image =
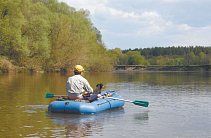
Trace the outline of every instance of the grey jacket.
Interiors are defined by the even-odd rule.
[[[67,80],[66,87],[66,91],[68,94],[68,96],[78,96],[82,94],[82,92],[87,91],[89,93],[93,92],[93,90],[89,83],[85,78],[80,75],[76,75],[69,77]]]

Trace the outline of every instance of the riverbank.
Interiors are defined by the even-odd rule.
[[[150,70],[165,71],[211,71],[209,68],[208,66],[208,68],[203,66],[164,66],[160,67],[147,67],[146,70]]]
[[[113,67],[113,70],[134,70],[151,71],[201,71],[199,72],[206,71],[211,71],[211,65],[199,65],[181,66],[165,66],[153,65],[149,66],[139,65],[118,65]],[[16,72],[20,73],[25,72],[34,72],[38,73],[51,72],[68,72],[73,70],[55,69],[51,69],[50,71],[46,71],[40,68],[33,68],[35,69],[24,67],[20,67],[16,65],[15,65],[5,57],[1,57],[0,60],[0,73]],[[111,70],[107,70],[107,72],[112,71],[112,68]],[[92,72],[94,71],[86,70]]]
[[[201,65],[195,66],[197,65],[183,66],[158,66],[154,65],[150,66],[134,65],[117,65],[119,66],[114,66],[114,70],[136,70],[151,71],[211,71],[211,65]]]

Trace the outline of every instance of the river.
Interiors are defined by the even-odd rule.
[[[113,72],[84,72],[84,76],[90,83],[94,90],[97,83],[103,83],[106,87],[102,90],[110,90],[115,91],[127,100],[141,100],[149,102],[149,107],[144,107],[125,102],[123,108],[105,111],[98,114],[88,115],[55,114],[49,113],[47,108],[50,103],[57,98],[45,98],[46,93],[52,93],[58,95],[67,95],[65,90],[66,86],[66,81],[69,76],[74,75],[71,73],[14,73],[2,74],[0,77],[0,127],[0,137],[4,138],[33,137],[38,138],[47,137],[64,138],[79,137],[96,138],[100,137],[105,138],[109,137],[116,138],[137,138],[141,137],[148,138],[207,138],[211,136],[211,76],[211,72],[173,72],[139,71],[117,71]]]

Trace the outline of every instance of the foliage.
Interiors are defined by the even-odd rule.
[[[114,60],[107,55],[107,51],[101,39],[102,37],[99,30],[94,26],[89,18],[90,12],[82,9],[78,11],[64,3],[59,3],[55,0],[0,0],[0,11],[1,15],[0,20],[0,56],[6,56],[9,60],[13,60],[13,63],[18,66],[25,67],[32,70],[40,70],[44,69],[48,71],[61,69],[62,70],[71,70],[75,64],[81,64],[92,70],[101,70],[110,69],[115,63],[110,62]]]
[[[199,65],[210,64],[211,58],[211,47],[195,46],[196,47],[191,46],[187,47],[182,47],[180,46],[176,47],[172,46],[174,47],[160,47],[139,49],[137,48],[132,50],[130,49],[126,50],[122,50],[123,55],[131,55],[132,52],[137,53],[137,52],[141,54],[142,57],[143,55],[150,65],[167,65],[171,66],[176,65],[182,66],[183,65]],[[129,65],[134,63],[138,65],[138,64],[139,63],[135,62],[135,58],[131,60],[130,59]]]
[[[7,57],[0,57],[0,71],[5,72],[9,72],[9,70],[15,70],[15,66],[12,64],[11,63],[8,59]]]
[[[137,51],[130,51],[128,52],[127,53],[128,57],[128,61],[129,65],[143,65],[145,60],[145,58],[139,54],[141,53]]]
[[[174,62],[175,60],[174,65],[184,65],[184,58],[175,58]]]
[[[140,53],[139,51],[129,51],[125,54],[122,54],[122,52],[120,48],[114,48],[116,49],[111,49],[107,52],[110,58],[112,59],[111,62],[112,65],[149,65],[151,64],[147,61],[145,59]]]
[[[196,55],[198,56],[200,53],[201,52],[202,52],[207,55],[210,55],[211,53],[211,47],[197,46],[193,47],[195,46],[180,46],[176,47],[174,46],[170,47],[170,46],[168,47],[159,47],[147,48],[141,49],[143,48],[138,49],[138,48],[131,50],[132,49],[127,49],[122,51],[123,53],[124,54],[128,52],[129,51],[139,51],[141,55],[145,57],[146,59],[151,58],[154,56],[158,56],[173,55],[177,55],[181,56],[189,53],[192,52]]]

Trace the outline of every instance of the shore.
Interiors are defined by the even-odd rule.
[[[150,66],[134,65],[117,65],[119,66],[114,66],[114,70],[141,70],[145,71],[143,70],[150,71],[211,71],[211,65],[206,65],[190,66]]]
[[[136,71],[134,70],[151,71],[198,71],[200,72],[211,71],[211,65],[204,65],[192,66],[194,65],[190,66],[155,66],[157,65],[151,66],[134,65],[116,65],[118,66],[114,66],[113,71],[116,70],[131,70],[132,72],[132,70]],[[18,69],[18,70],[13,68],[12,69],[8,69],[4,70],[0,69],[0,73],[19,72],[18,73],[28,72],[43,73],[48,71],[40,71],[34,70],[20,69],[22,70]],[[54,71],[51,72],[65,72],[62,70],[58,69]]]

